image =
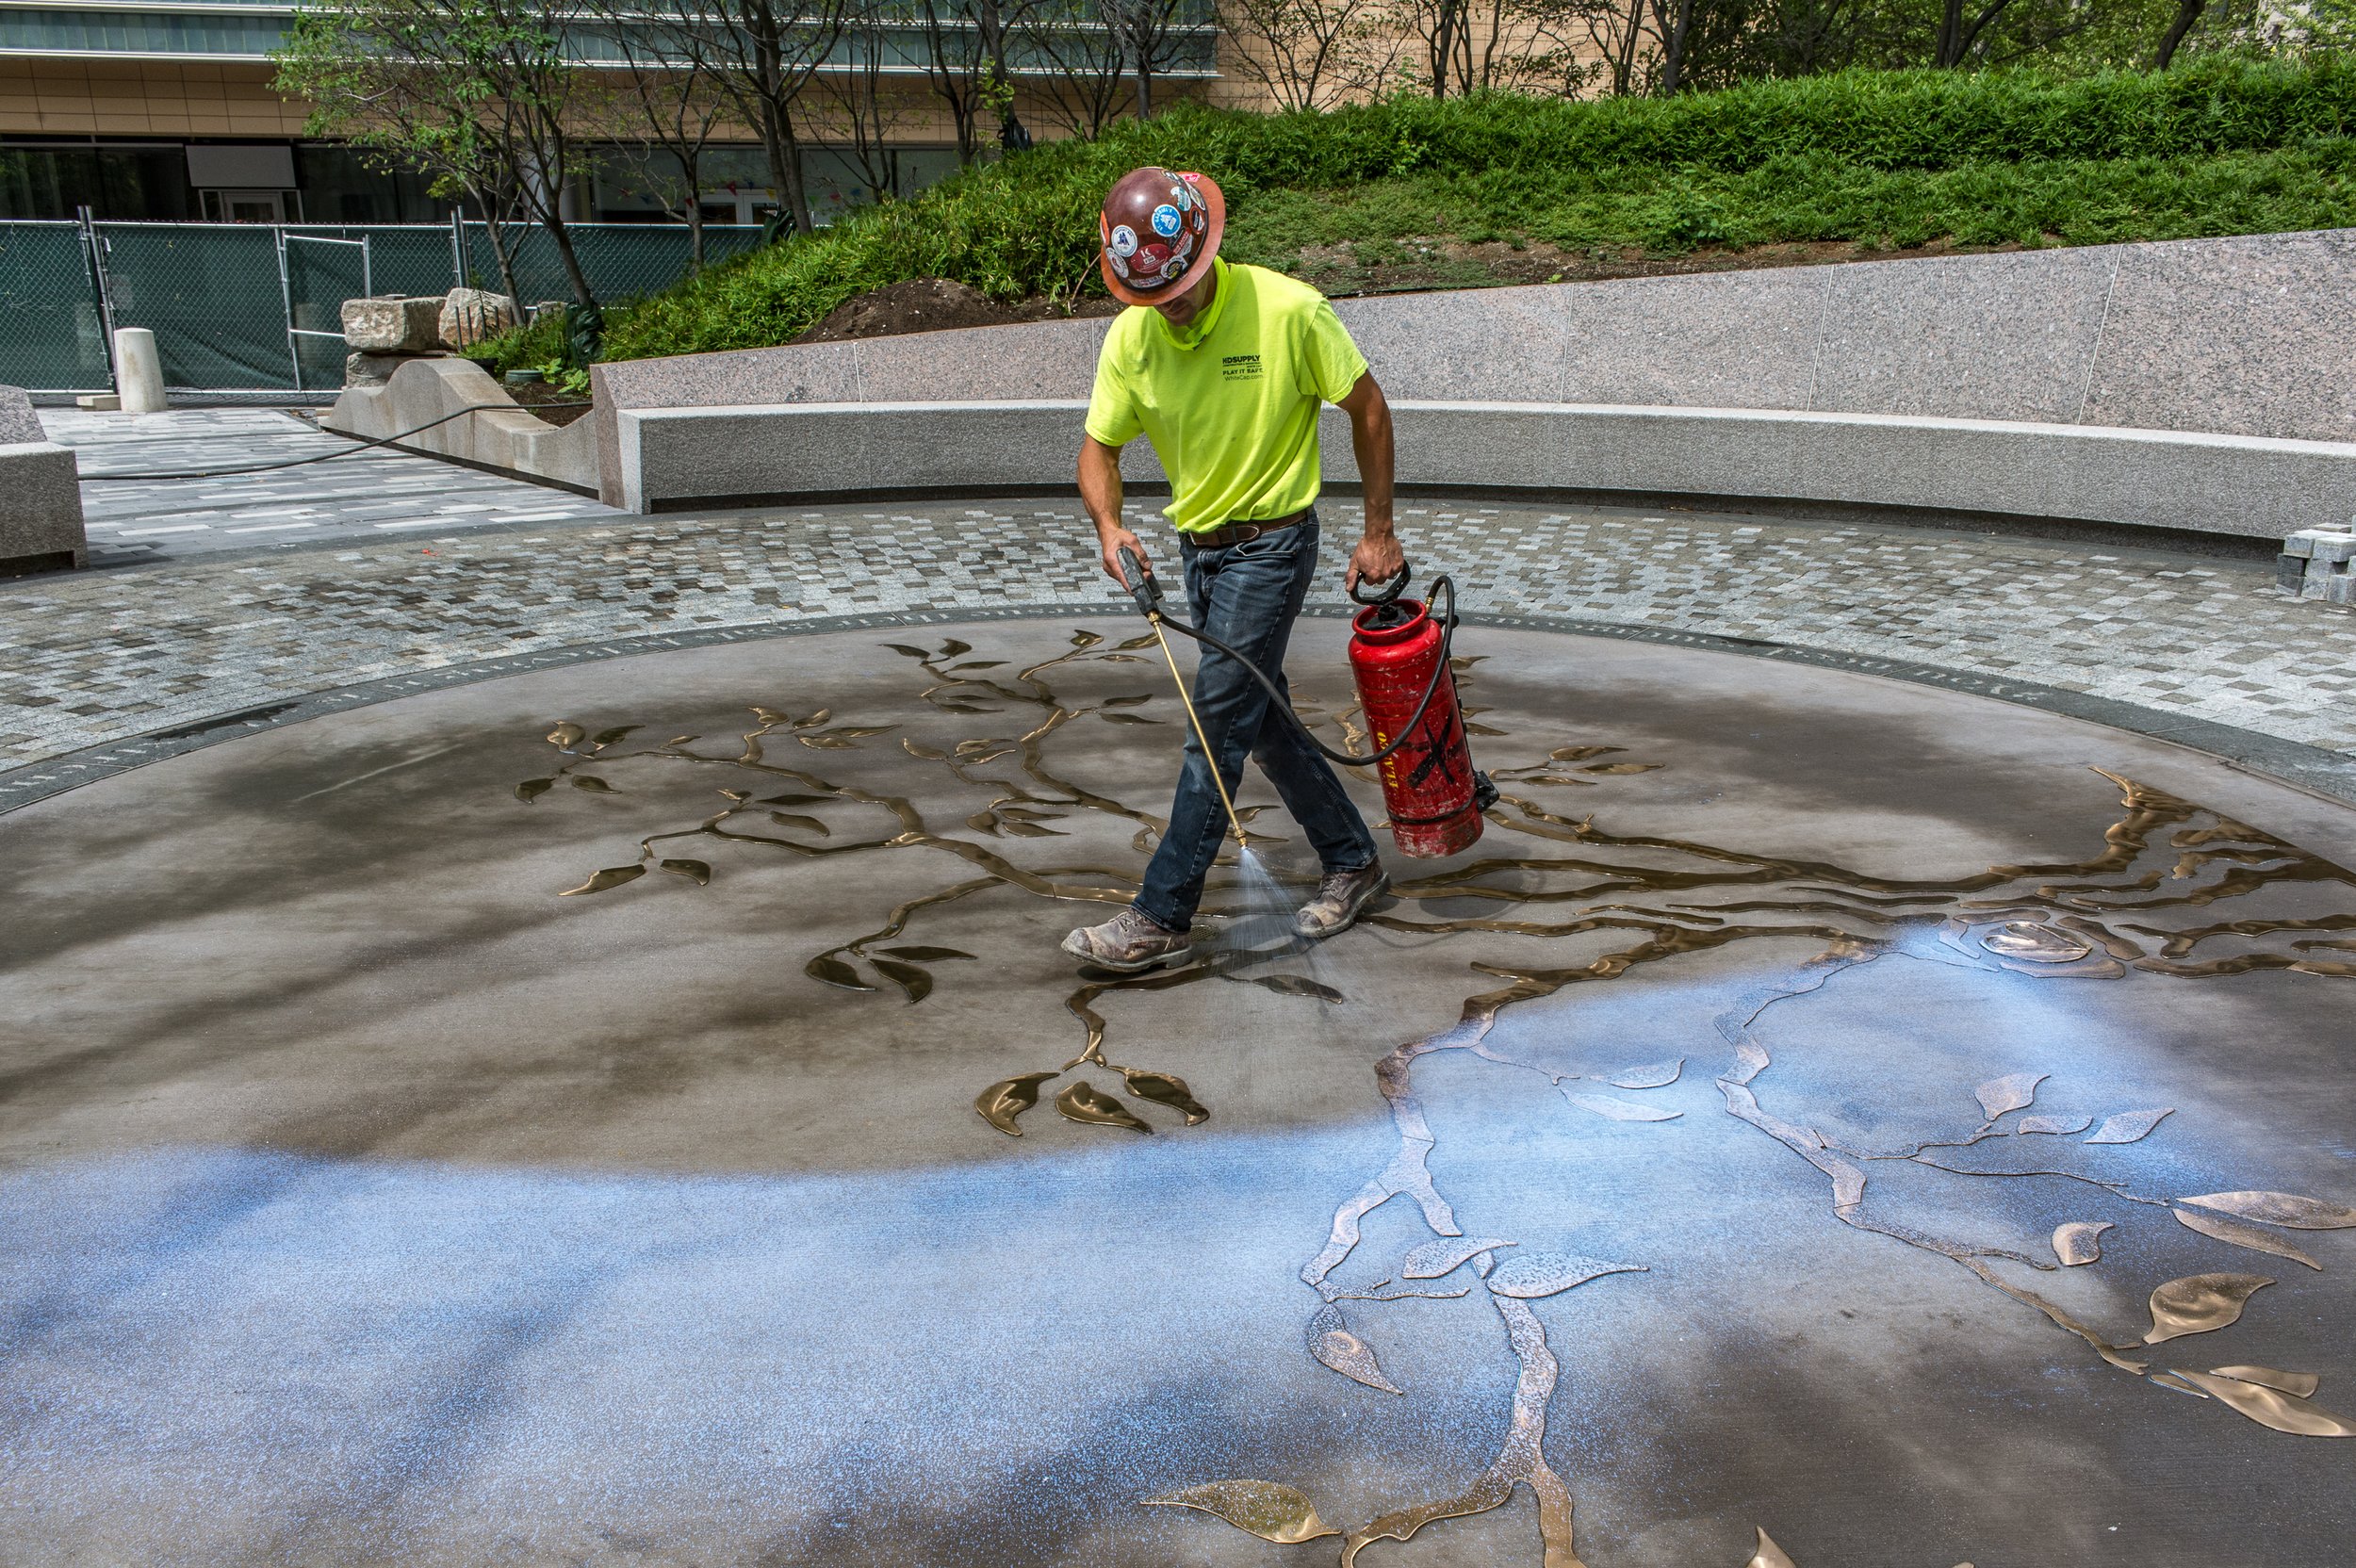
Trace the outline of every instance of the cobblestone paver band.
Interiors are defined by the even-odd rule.
[[[295,701],[322,691],[620,638],[769,627],[820,617],[1101,602],[1118,611],[1075,504],[1053,499],[985,506],[833,507],[394,538],[250,557],[192,557],[136,571],[41,577],[0,584],[0,770]],[[1709,635],[2019,681],[2236,728],[2356,760],[2356,618],[2337,607],[2277,597],[2265,564],[1875,523],[1814,524],[1750,515],[1504,504],[1402,507],[1402,530],[1418,563],[1455,574],[1467,612]],[[1326,540],[1334,588],[1356,509],[1334,504]],[[1166,560],[1173,546],[1148,528]]]

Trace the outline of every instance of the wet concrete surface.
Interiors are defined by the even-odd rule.
[[[1467,856],[1393,867],[1402,895],[1371,924],[1304,955],[1226,877],[1200,971],[1085,993],[1055,941],[1126,896],[1171,780],[1181,712],[1135,622],[1102,621],[816,637],[579,666],[353,710],[154,765],[10,814],[0,897],[0,1561],[221,1563],[1256,1564],[1338,1559],[1344,1537],[1288,1546],[1148,1497],[1237,1478],[1294,1487],[1373,1564],[1540,1564],[1557,1476],[1588,1568],[1744,1563],[1762,1527],[1800,1565],[2332,1562],[2356,1544],[2355,1445],[2281,1430],[2147,1375],[2233,1365],[2320,1374],[2314,1410],[2356,1413],[2356,1231],[2242,1224],[2323,1267],[2196,1233],[2167,1200],[2252,1190],[2356,1202],[2348,1022],[2356,990],[2356,813],[2157,743],[1956,694],[1698,652],[1491,630],[1466,634],[1476,747],[1510,798]],[[2143,1348],[2155,1286],[2209,1272],[2270,1278],[2232,1325]],[[990,1085],[1070,1065],[1088,1041],[1073,1002],[1104,1019],[1103,1055],[1051,1079],[1007,1137],[973,1109]],[[1331,740],[1345,694],[1337,627],[1307,626],[1294,673]],[[1497,1510],[1405,1527],[1415,1511],[1528,1478],[1537,1422],[1546,1471]],[[1451,1231],[1498,1245],[1436,1279],[1412,1279],[1406,1255]],[[1153,1132],[1073,1122],[1050,1102],[1080,1080]],[[1177,1076],[1210,1115],[1192,1126],[1106,1063]],[[2051,1237],[2065,1223],[2108,1224],[2093,1265],[2057,1267]],[[1549,1293],[1546,1253],[1639,1266]],[[2088,1143],[2113,1117],[2165,1110],[2136,1141]],[[1314,871],[1281,842],[1268,855],[1296,897]]]

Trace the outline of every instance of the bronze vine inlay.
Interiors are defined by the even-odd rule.
[[[2319,1375],[2248,1364],[2201,1369],[2158,1364],[2180,1341],[2230,1329],[2274,1279],[2221,1270],[2149,1286],[2150,1325],[2091,1325],[2043,1294],[2036,1276],[2105,1266],[2103,1234],[2135,1207],[2167,1211],[2184,1231],[2245,1255],[2324,1267],[2291,1233],[2356,1228],[2356,1210],[2321,1198],[2249,1188],[2182,1196],[2136,1190],[2133,1148],[2184,1109],[2129,1102],[2060,1115],[2035,1110],[2052,1075],[2020,1071],[1957,1089],[1953,1136],[1875,1148],[1778,1104],[1763,1019],[1873,964],[1949,964],[2049,979],[2118,980],[2135,973],[2200,978],[2283,970],[2331,980],[2355,975],[2356,874],[2258,828],[2117,775],[2119,809],[2083,859],[2003,866],[1951,879],[1907,879],[1697,841],[1617,833],[1561,808],[1558,793],[1662,767],[1604,744],[1541,742],[1535,761],[1512,757],[1511,734],[1485,726],[1484,758],[1506,792],[1488,819],[1506,848],[1398,882],[1398,903],[1371,923],[1429,939],[1603,937],[1608,950],[1558,965],[1468,955],[1469,968],[1495,982],[1464,997],[1456,1023],[1388,1052],[1372,1074],[1398,1137],[1388,1162],[1335,1208],[1328,1236],[1299,1275],[1317,1298],[1302,1330],[1309,1356],[1366,1389],[1396,1396],[1364,1303],[1481,1292],[1520,1369],[1494,1461],[1460,1494],[1406,1505],[1350,1530],[1326,1524],[1311,1497],[1277,1479],[1207,1477],[1142,1501],[1197,1511],[1282,1544],[1339,1535],[1345,1566],[1377,1541],[1405,1541],[1432,1523],[1498,1508],[1521,1486],[1534,1494],[1544,1568],[1574,1568],[1571,1490],[1544,1454],[1557,1365],[1534,1304],[1580,1289],[1643,1289],[1647,1267],[1462,1230],[1429,1165],[1436,1141],[1415,1086],[1418,1063],[1449,1051],[1546,1078],[1568,1110],[1623,1122],[1668,1121],[1681,1113],[1641,1097],[1680,1081],[1687,1057],[1569,1073],[1511,1056],[1490,1040],[1503,1009],[1686,956],[1758,941],[1807,939],[1818,956],[1759,986],[1718,1018],[1712,1082],[1726,1115],[1820,1173],[1830,1216],[1844,1225],[1941,1258],[2046,1319],[2116,1371],[2298,1436],[2356,1436],[2356,1424],[2318,1402]],[[829,779],[825,755],[870,744],[894,728],[761,707],[729,747],[699,748],[695,735],[624,749],[639,726],[590,731],[567,720],[546,733],[564,760],[515,792],[532,802],[564,782],[588,794],[614,792],[597,769],[626,758],[715,769],[724,805],[696,824],[643,838],[637,863],[591,871],[567,895],[609,893],[657,869],[703,885],[715,874],[699,842],[749,845],[804,858],[908,852],[951,857],[960,875],[892,909],[875,927],[807,958],[810,977],[877,1003],[921,1004],[969,953],[908,938],[931,911],[1001,889],[1079,906],[1126,904],[1161,821],[1056,774],[1049,747],[1079,724],[1150,725],[1151,689],[1075,706],[1057,697],[1049,676],[1074,663],[1137,662],[1151,635],[1118,644],[1079,629],[1060,653],[1015,671],[954,638],[935,647],[885,644],[923,677],[922,701],[988,732],[936,747],[901,734],[901,750],[984,799],[951,827],[930,823],[910,799]],[[1221,946],[1180,972],[1083,980],[1065,999],[1082,1041],[1069,1060],[982,1087],[973,1103],[987,1125],[1014,1137],[1045,1095],[1065,1120],[1125,1136],[1198,1124],[1212,1115],[1176,1073],[1113,1061],[1100,999],[1225,980],[1257,984],[1301,1008],[1342,1001],[1334,988],[1273,967],[1300,950],[1285,940]],[[1876,1210],[1874,1180],[1910,1166],[1989,1180],[2039,1178],[2075,1183],[2085,1208],[2026,1250],[1923,1231]],[[1431,1232],[1368,1289],[1336,1284],[1369,1212],[1404,1195]],[[1052,843],[1080,812],[1132,824],[1136,868],[1061,864]],[[2217,919],[2217,906],[2303,893],[2300,912]],[[2111,1175],[2072,1170],[2046,1152],[2064,1145],[2109,1151]],[[1354,710],[1301,700],[1311,723],[1355,736]],[[1760,1528],[1754,1565],[1792,1561]],[[1233,882],[1215,884],[1204,913],[1217,916]]]

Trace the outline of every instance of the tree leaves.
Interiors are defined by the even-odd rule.
[[[1097,716],[1104,722],[1110,724],[1132,725],[1160,725],[1166,722],[1136,713],[1120,712],[1100,712]]]
[[[2114,1227],[2113,1222],[2070,1222],[2057,1227],[2052,1236],[2053,1250],[2062,1266],[2080,1266],[2099,1261],[2101,1255],[2099,1238],[2102,1233]]]
[[[1275,1544],[1293,1544],[1343,1532],[1323,1523],[1306,1495],[1288,1486],[1262,1480],[1237,1479],[1206,1483],[1143,1501],[1143,1506],[1189,1508],[1208,1512],[1245,1531]]]
[[[912,945],[885,948],[880,951],[892,956],[915,962],[928,962],[961,959],[973,959],[975,956],[961,950],[940,946]]]
[[[635,725],[609,727],[597,733],[591,740],[591,744],[600,748],[618,743],[642,727]]]
[[[1408,1251],[1400,1266],[1400,1278],[1410,1280],[1426,1280],[1443,1278],[1470,1259],[1483,1252],[1514,1246],[1513,1242],[1494,1238],[1476,1238],[1448,1237],[1423,1243]]]
[[[1055,1109],[1069,1119],[1085,1124],[1118,1127],[1144,1134],[1152,1133],[1152,1127],[1119,1102],[1085,1081],[1078,1081],[1058,1095],[1055,1102]]]
[[[888,958],[871,957],[869,961],[877,972],[900,987],[906,993],[910,1004],[921,1001],[933,990],[934,982],[930,972],[915,965]]]
[[[1074,630],[1070,639],[1070,645],[1075,648],[1085,650],[1101,643],[1104,640],[1102,635],[1091,630],[1082,629]]]
[[[2021,1072],[1991,1080],[1978,1086],[1974,1092],[1988,1120],[1993,1121],[2012,1111],[2025,1108],[2034,1102],[2037,1087],[2050,1074]]]
[[[2138,1141],[2158,1126],[2161,1121],[2173,1113],[2173,1107],[2118,1113],[2106,1118],[2096,1131],[2084,1141],[2089,1144],[2125,1144]]]
[[[851,965],[829,955],[819,955],[805,965],[805,972],[810,977],[827,985],[855,991],[871,992],[877,988],[861,980]]]
[[[601,777],[586,775],[574,775],[569,777],[573,787],[583,792],[601,793],[618,793]]]
[[[587,731],[580,725],[568,721],[557,724],[546,736],[548,743],[561,749],[569,750],[585,738]]]
[[[1592,1280],[1613,1273],[1648,1271],[1647,1266],[1610,1262],[1570,1253],[1540,1251],[1513,1253],[1502,1259],[1487,1277],[1487,1286],[1494,1294],[1520,1299],[1538,1299],[1559,1294]]]
[[[2226,1273],[2188,1276],[2167,1282],[2154,1289],[2149,1301],[2153,1326],[2144,1337],[2145,1344],[2156,1344],[2186,1335],[2224,1329],[2239,1319],[2250,1296],[2276,1282],[2269,1278]]]
[[[975,1099],[974,1108],[991,1126],[1010,1136],[1022,1136],[1015,1120],[1020,1115],[1035,1106],[1041,1085],[1060,1075],[1054,1070],[1021,1075],[996,1083],[984,1089]]]
[[[2092,1117],[2085,1115],[2071,1116],[2043,1116],[2024,1118],[2015,1125],[2014,1133],[2023,1135],[2070,1135],[2084,1131],[2092,1124]]]
[[[1796,1568],[1796,1564],[1768,1535],[1763,1528],[1755,1526],[1757,1540],[1755,1555],[1743,1568]]]
[[[1383,1375],[1374,1350],[1350,1330],[1339,1309],[1330,1304],[1321,1308],[1309,1322],[1305,1337],[1310,1353],[1317,1361],[1352,1380],[1385,1393],[1399,1395],[1404,1394]]]
[[[643,875],[646,868],[641,864],[603,869],[596,872],[581,886],[564,890],[557,896],[574,896],[600,892],[634,880]]]
[[[2184,1198],[2179,1201],[2264,1223],[2297,1229],[2324,1230],[2356,1227],[2356,1211],[2312,1198],[2272,1191],[2235,1191]]]
[[[530,802],[551,788],[555,781],[551,776],[522,781],[515,787],[515,793],[519,800]]]
[[[712,875],[710,865],[704,861],[688,858],[663,858],[659,862],[661,870],[688,878],[700,886],[708,886]]]
[[[880,645],[897,654],[922,661],[932,657],[925,650],[902,644],[887,643]]]
[[[972,651],[972,645],[959,640],[950,639],[942,644],[939,656],[942,658],[956,658]]]
[[[2182,1225],[2195,1232],[2230,1244],[2291,1260],[2319,1271],[2323,1267],[2317,1261],[2288,1240],[2258,1227],[2221,1216],[2179,1208],[2171,1211]]]

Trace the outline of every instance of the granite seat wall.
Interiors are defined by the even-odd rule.
[[[51,442],[24,388],[0,385],[0,574],[54,566],[82,567],[88,564],[88,547],[76,457],[72,451]]]
[[[1395,400],[1766,410],[2186,432],[2334,443],[2356,439],[2356,230],[1890,261],[1336,301],[1336,306]],[[610,504],[663,487],[625,483],[616,411],[801,404],[1019,402],[1085,399],[1105,321],[1097,318],[628,362],[599,368],[600,483]],[[1511,469],[1492,471],[1488,482],[1532,483]]]

